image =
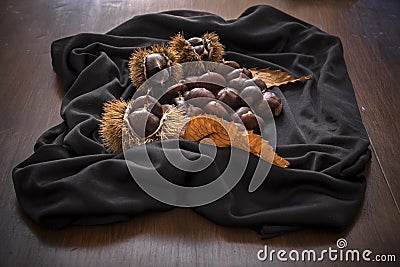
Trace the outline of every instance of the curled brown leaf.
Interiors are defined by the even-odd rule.
[[[233,122],[228,122],[215,116],[209,115],[202,115],[191,118],[187,124],[184,132],[181,137],[187,140],[199,142],[217,146],[218,147],[228,147],[232,146],[249,152],[276,166],[284,168],[290,166],[289,162],[275,153],[272,147],[267,140],[262,139],[262,137],[252,132],[254,131],[240,131]]]
[[[251,68],[250,70],[255,77],[259,78],[265,82],[267,86],[267,87],[278,86],[286,84],[291,83],[302,81],[305,81],[312,78],[312,75],[302,76],[298,78],[297,78],[290,74],[281,70],[272,70],[269,68],[259,69],[255,68]]]

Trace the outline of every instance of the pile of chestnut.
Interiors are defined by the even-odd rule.
[[[262,124],[268,113],[268,109],[271,109],[273,116],[277,116],[281,113],[282,107],[281,99],[277,95],[272,92],[268,91],[265,82],[260,79],[253,76],[250,70],[243,68],[235,61],[224,61],[221,67],[205,73],[200,76],[190,76],[178,83],[169,87],[158,101],[153,97],[149,95],[141,96],[133,101],[131,109],[133,111],[128,117],[129,123],[136,132],[143,137],[151,135],[158,128],[162,115],[168,110],[180,105],[186,105],[188,116],[194,116],[204,114],[210,114],[215,115],[228,121],[233,121],[239,124],[240,119],[247,130],[253,130],[255,133],[260,134]],[[140,119],[144,117],[148,117],[147,122]],[[224,64],[232,68],[227,68]]]

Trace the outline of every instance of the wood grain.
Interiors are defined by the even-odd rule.
[[[264,265],[287,266],[280,262],[257,262],[256,252],[267,244],[270,249],[325,249],[329,246],[335,247],[336,238],[346,237],[350,248],[369,249],[376,253],[396,253],[399,262],[400,217],[397,203],[400,203],[400,183],[398,179],[400,154],[399,94],[396,76],[400,73],[399,46],[400,5],[398,1],[290,1],[227,1],[155,1],[58,0],[20,1],[3,0],[0,4],[0,115],[0,146],[1,150],[0,169],[0,266],[184,266],[191,265],[206,266],[243,266]],[[11,179],[11,169],[32,153],[34,142],[42,132],[60,122],[59,110],[64,90],[51,68],[50,45],[53,40],[81,32],[105,32],[135,15],[173,9],[192,9],[216,13],[227,19],[234,18],[251,5],[269,4],[341,38],[349,73],[352,80],[363,120],[371,140],[374,154],[367,172],[367,190],[364,205],[353,225],[345,232],[340,234],[317,230],[303,231],[264,241],[250,230],[217,226],[187,209],[176,209],[170,212],[146,214],[126,222],[103,226],[83,227],[73,227],[62,230],[51,230],[40,227],[19,211]],[[340,264],[324,261],[319,266],[335,266]],[[313,263],[299,263],[299,265],[313,265]]]

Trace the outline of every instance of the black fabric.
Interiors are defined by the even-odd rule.
[[[131,177],[122,154],[118,155],[107,153],[99,137],[98,124],[102,111],[103,102],[115,98],[130,98],[135,90],[129,82],[127,64],[130,55],[135,48],[168,41],[170,36],[183,31],[186,37],[199,36],[206,32],[214,31],[221,37],[221,41],[226,47],[225,59],[238,61],[242,66],[282,69],[298,76],[311,74],[314,78],[304,83],[272,89],[283,99],[283,114],[276,119],[277,133],[277,152],[292,163],[286,170],[273,166],[267,178],[258,190],[252,193],[247,191],[253,169],[258,159],[252,155],[244,176],[232,191],[214,203],[192,209],[219,225],[246,227],[257,230],[263,237],[269,237],[289,231],[305,228],[324,228],[340,230],[349,225],[362,204],[365,188],[365,178],[360,174],[370,158],[368,137],[362,123],[344,61],[340,39],[268,6],[257,6],[248,9],[237,19],[227,21],[213,14],[190,11],[175,11],[137,16],[105,34],[84,33],[55,41],[50,48],[54,69],[63,81],[66,91],[61,108],[63,123],[45,132],[36,143],[34,154],[13,169],[13,179],[17,198],[23,210],[37,222],[45,226],[58,228],[73,224],[100,224],[126,220],[146,211],[164,211],[174,208],[155,200],[142,191]],[[218,176],[218,172],[225,166],[229,157],[229,150],[219,148],[217,156],[206,176],[201,173],[190,175],[171,166],[161,151],[160,142],[147,144],[150,157],[158,163],[156,168],[177,184],[199,183],[205,177]],[[199,154],[197,142],[181,141],[181,148],[189,158],[196,158]],[[139,153],[144,146],[133,148]]]

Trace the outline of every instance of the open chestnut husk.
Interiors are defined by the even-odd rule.
[[[157,44],[147,48],[140,48],[135,50],[130,57],[128,65],[130,74],[129,76],[133,84],[138,89],[144,82],[155,74],[163,70],[166,70],[157,76],[160,83],[164,82],[168,79],[175,81],[179,80],[182,74],[181,68],[174,68],[173,74],[165,69],[176,64],[176,56],[174,52],[167,46],[163,44]]]
[[[137,135],[143,138],[148,136],[155,132],[159,126],[160,120],[156,115],[150,112],[146,109],[145,108],[141,108],[136,110],[135,110],[129,114],[127,118],[129,125]]]
[[[184,34],[180,33],[171,38],[170,46],[176,55],[178,63],[182,63],[196,61],[203,61],[222,62],[224,51],[224,46],[220,43],[219,36],[214,33],[206,33],[199,37],[193,37],[187,40],[185,39]]]

